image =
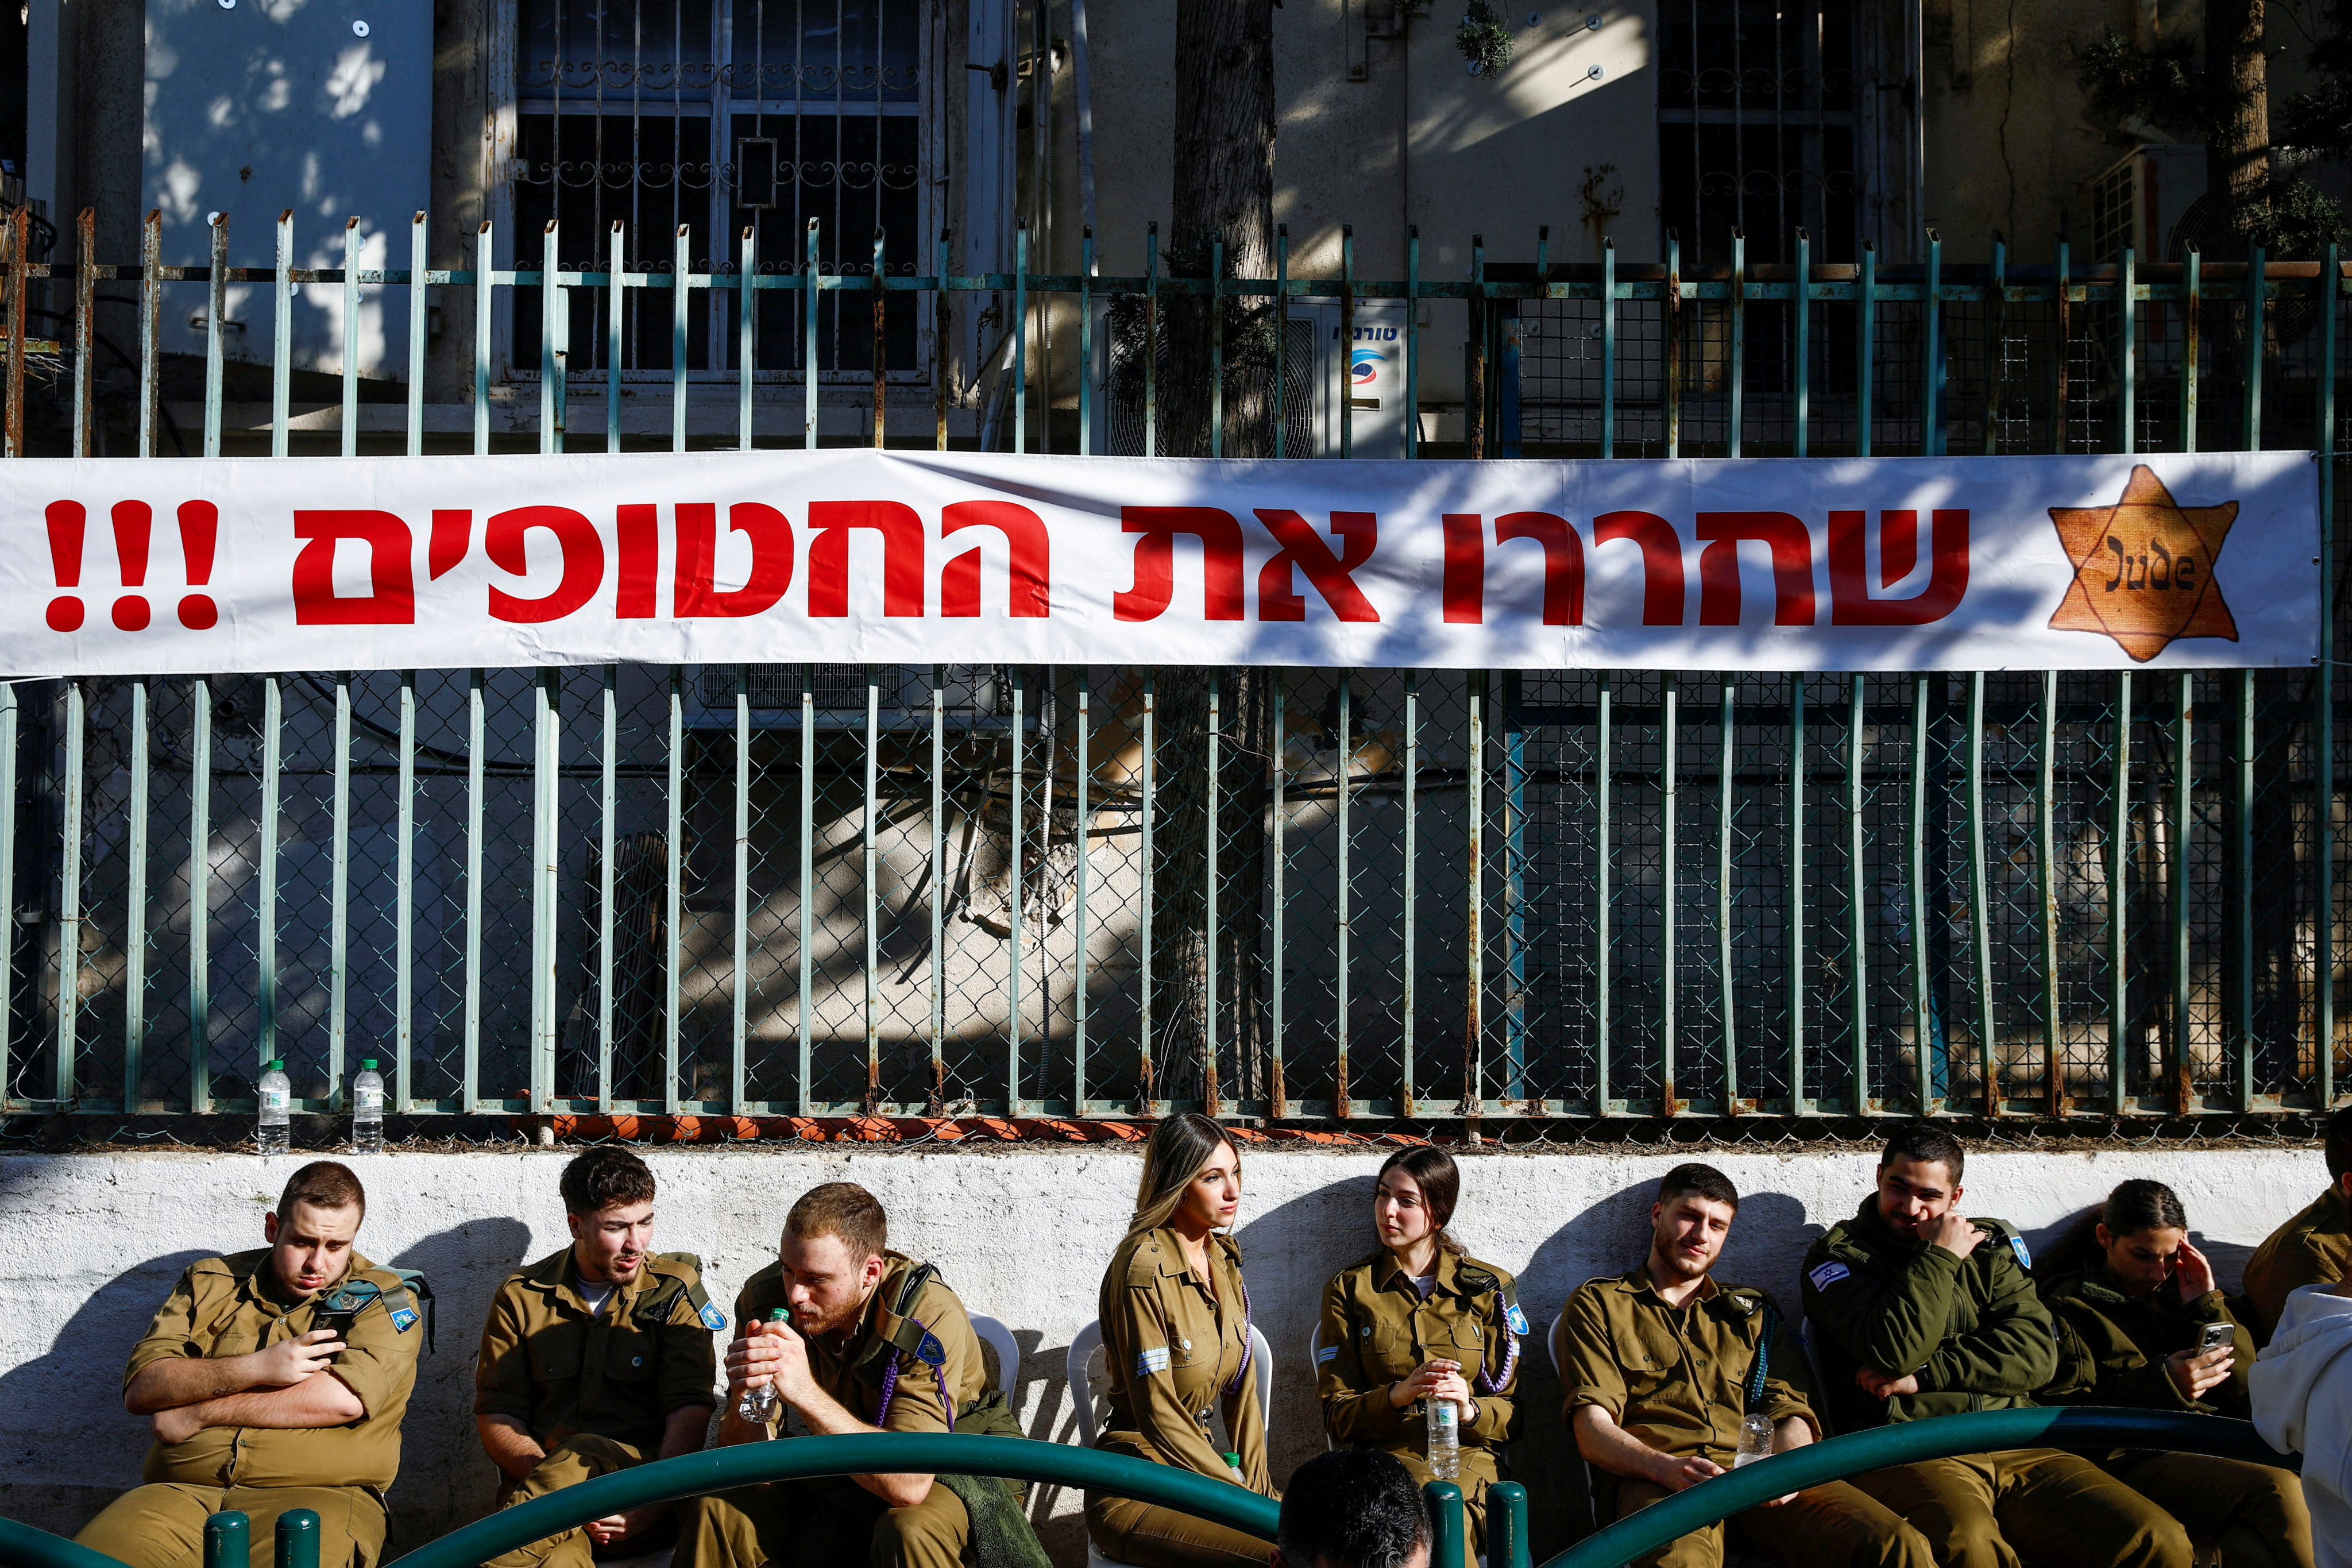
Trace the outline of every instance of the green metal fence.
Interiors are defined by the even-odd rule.
[[[2306,672],[1728,675],[825,666],[431,671],[26,683],[0,692],[0,900],[14,915],[0,987],[0,1110],[147,1116],[250,1110],[257,1061],[286,1058],[301,1110],[340,1111],[360,1058],[384,1062],[393,1114],[1133,1116],[1176,1108],[1317,1119],[2259,1113],[2328,1107],[2337,1099],[2338,731],[2330,658]],[[1170,276],[1151,243],[1143,274],[949,274],[949,251],[826,272],[805,255],[630,259],[637,239],[618,227],[576,256],[550,224],[536,268],[499,268],[486,227],[472,268],[432,268],[422,214],[403,270],[295,268],[283,223],[273,266],[233,267],[224,218],[207,267],[164,268],[153,219],[140,266],[101,265],[86,214],[66,256],[34,257],[20,216],[5,271],[6,444],[11,454],[685,449],[696,391],[733,397],[732,446],[812,446],[839,374],[819,368],[821,296],[870,297],[877,336],[866,426],[881,440],[893,400],[929,399],[929,445],[948,442],[952,414],[1001,447],[1318,456],[1358,447],[1347,344],[1377,310],[1402,322],[1402,380],[1416,408],[1431,353],[1461,356],[1461,440],[1439,448],[1405,420],[1406,456],[1862,455],[2311,447],[2324,455],[2330,649],[2340,574],[2333,520],[2341,264],[2054,258],[1921,263],[1721,267],[1521,259],[1430,279],[1409,236],[1403,279],[1359,278],[1350,237],[1333,277],[1260,279]],[[300,283],[407,309],[405,405],[346,369],[323,431],[295,414],[290,293]],[[617,334],[655,309],[734,311],[733,362],[648,363]],[[237,413],[224,337],[233,288],[273,306],[266,419]],[[445,431],[425,404],[430,312],[470,324],[467,416]],[[979,320],[1002,335],[977,385],[951,384],[947,345]],[[160,353],[160,312],[203,301],[203,365]],[[1210,341],[1206,389],[1165,369],[1180,326]],[[136,317],[138,353],[101,362],[107,311]],[[200,439],[172,418],[173,376],[202,399]],[[667,437],[633,436],[650,400],[669,409]]]

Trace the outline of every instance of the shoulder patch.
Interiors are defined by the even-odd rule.
[[[1823,1290],[1851,1276],[1851,1270],[1843,1263],[1832,1260],[1820,1265],[1810,1272],[1807,1277],[1816,1290]]]
[[[397,1331],[404,1333],[413,1327],[417,1321],[418,1314],[413,1308],[400,1307],[391,1310],[389,1316]]]
[[[1146,1348],[1138,1354],[1136,1366],[1138,1376],[1149,1376],[1154,1373],[1168,1371],[1170,1364],[1170,1351],[1164,1346]]]
[[[946,1354],[943,1344],[935,1334],[926,1330],[913,1352],[923,1363],[936,1370],[943,1367],[946,1358]]]
[[[2009,1245],[2021,1268],[2030,1272],[2032,1267],[2031,1253],[2025,1242],[2021,1236],[2012,1234],[2008,1237]]]
[[[1317,1359],[1318,1364],[1328,1363],[1336,1360],[1339,1352],[1338,1345],[1329,1345],[1318,1348]]]
[[[699,1312],[700,1321],[708,1331],[715,1332],[722,1331],[727,1327],[727,1317],[714,1303],[707,1301],[701,1307]]]
[[[1520,1307],[1515,1301],[1507,1310],[1506,1320],[1511,1331],[1516,1334],[1523,1336],[1529,1334],[1531,1331],[1528,1321]]]

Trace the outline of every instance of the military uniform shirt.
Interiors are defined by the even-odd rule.
[[[519,1419],[536,1441],[551,1450],[577,1434],[607,1437],[651,1455],[658,1450],[667,1415],[687,1405],[715,1405],[713,1332],[725,1320],[698,1304],[698,1264],[688,1254],[667,1254],[646,1258],[633,1279],[616,1289],[601,1313],[592,1314],[582,1296],[570,1247],[509,1276],[498,1290],[481,1336],[476,1373],[475,1414]]]
[[[921,1356],[895,1348],[890,1340],[901,1321],[889,1309],[898,1300],[908,1274],[920,1265],[894,1251],[886,1252],[883,1276],[851,1332],[837,1351],[819,1337],[803,1335],[812,1375],[821,1387],[855,1417],[888,1432],[951,1432],[956,1415],[990,1389],[979,1342],[962,1302],[936,1275],[925,1282],[906,1315],[928,1333],[941,1353],[946,1388],[954,1408],[941,1408],[940,1376]],[[772,1263],[751,1277],[736,1298],[737,1320],[746,1333],[788,1302],[781,1265]],[[877,1420],[885,1376],[895,1360],[898,1373],[889,1408]]]
[[[1565,1418],[1586,1404],[1603,1409],[1621,1428],[1654,1450],[1675,1457],[1700,1456],[1728,1468],[1737,1451],[1747,1392],[1769,1320],[1771,1329],[1763,1389],[1756,1409],[1775,1423],[1801,1418],[1822,1436],[1809,1368],[1786,1320],[1759,1289],[1720,1286],[1710,1277],[1680,1309],[1668,1304],[1655,1290],[1645,1262],[1624,1275],[1591,1279],[1570,1296],[1559,1331]]]
[[[412,1318],[404,1331],[381,1297],[354,1319],[339,1358],[321,1375],[333,1375],[352,1390],[366,1409],[360,1420],[332,1427],[293,1429],[210,1427],[177,1445],[152,1444],[142,1470],[143,1480],[224,1487],[390,1487],[398,1470],[401,1423],[415,1384],[420,1334]],[[310,1331],[319,1301],[331,1290],[289,1303],[269,1267],[270,1248],[263,1248],[198,1261],[184,1272],[128,1359],[124,1388],[149,1364],[171,1359],[223,1359],[257,1352]],[[344,1279],[368,1281],[388,1295],[403,1289],[400,1279],[353,1251]]]
[[[1386,1248],[1381,1248],[1334,1277],[1325,1289],[1318,1336],[1318,1389],[1326,1431],[1336,1443],[1420,1449],[1424,1420],[1391,1405],[1389,1391],[1433,1358],[1457,1362],[1478,1410],[1475,1420],[1459,1429],[1464,1448],[1497,1447],[1517,1436],[1516,1355],[1512,1354],[1516,1281],[1499,1268],[1440,1249],[1433,1290],[1425,1300]],[[1478,1385],[1482,1372],[1497,1383],[1492,1394]]]
[[[1233,1473],[1211,1441],[1211,1411],[1222,1413],[1245,1486],[1271,1496],[1262,1413],[1252,1375],[1242,1376],[1249,1344],[1239,1246],[1229,1237],[1212,1235],[1207,1247],[1215,1293],[1191,1271],[1175,1229],[1164,1226],[1123,1240],[1106,1271],[1097,1301],[1109,1388],[1106,1422],[1095,1446],[1229,1481]]]
[[[2168,1280],[2145,1298],[2127,1294],[2102,1259],[2084,1269],[2041,1281],[2038,1290],[2055,1319],[2059,1368],[2040,1397],[2046,1402],[2146,1408],[2252,1419],[2245,1379],[2256,1357],[2251,1337],[2231,1316],[2218,1289],[2189,1303],[2182,1301],[2177,1283]],[[2229,1379],[2208,1390],[2200,1401],[2188,1398],[2164,1365],[2173,1353],[2195,1347],[2206,1323],[2231,1322],[2236,1356]]]
[[[1805,1314],[1815,1326],[1832,1423],[1843,1431],[1965,1411],[2028,1407],[2056,1369],[2053,1321],[2027,1273],[2030,1260],[2012,1229],[1996,1219],[1971,1222],[1990,1234],[1965,1258],[1889,1227],[1879,1215],[1874,1192],[1853,1217],[1832,1227],[1808,1252],[1802,1288]],[[1894,1379],[1915,1374],[1921,1392],[1882,1401],[1872,1399],[1853,1381],[1855,1368],[1867,1366]]]
[[[2338,1186],[2331,1185],[2320,1197],[2267,1237],[2244,1268],[2243,1283],[2265,1336],[2274,1330],[2288,1296],[2297,1288],[2315,1283],[2336,1284],[2352,1268],[2352,1218]]]

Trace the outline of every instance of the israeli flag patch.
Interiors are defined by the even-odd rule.
[[[1315,1364],[1318,1366],[1328,1361],[1338,1361],[1339,1357],[1339,1347],[1336,1345],[1327,1345],[1315,1352]]]
[[[1137,1370],[1139,1376],[1147,1376],[1168,1370],[1170,1365],[1170,1351],[1164,1346],[1148,1348],[1140,1352],[1137,1359]]]
[[[397,1332],[406,1332],[417,1321],[417,1314],[414,1310],[406,1308],[399,1308],[391,1310],[390,1317]]]
[[[700,1308],[699,1318],[706,1329],[715,1332],[724,1330],[727,1325],[727,1320],[723,1312],[713,1303],[707,1302]]]
[[[1518,1304],[1513,1303],[1507,1310],[1506,1319],[1508,1328],[1514,1334],[1524,1336],[1531,1332],[1528,1321]]]
[[[2009,1239],[2009,1244],[2022,1268],[2030,1271],[2032,1266],[2031,1255],[2027,1245],[2021,1237],[2012,1235]]]
[[[1817,1290],[1826,1289],[1831,1286],[1850,1277],[1851,1271],[1844,1264],[1830,1260],[1809,1272],[1808,1279]]]

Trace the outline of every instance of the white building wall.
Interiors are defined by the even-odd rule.
[[[0,1514],[69,1533],[138,1474],[146,1432],[118,1403],[121,1362],[182,1268],[200,1256],[259,1245],[262,1216],[299,1160],[160,1152],[154,1154],[0,1157]],[[661,1184],[656,1246],[700,1254],[720,1303],[771,1258],[782,1215],[799,1192],[824,1179],[861,1181],[891,1210],[895,1245],[936,1262],[971,1310],[1004,1318],[1024,1347],[1024,1424],[1035,1438],[1075,1440],[1062,1365],[1074,1332],[1095,1316],[1099,1271],[1122,1233],[1140,1162],[1129,1148],[854,1153],[789,1148],[651,1152]],[[556,1183],[566,1152],[353,1157],[373,1201],[360,1245],[372,1258],[427,1271],[436,1290],[438,1352],[426,1358],[406,1423],[404,1469],[393,1493],[395,1546],[436,1535],[488,1508],[492,1471],[477,1448],[468,1413],[474,1340],[491,1293],[509,1270],[565,1242]],[[1243,1241],[1255,1317],[1276,1350],[1275,1473],[1278,1479],[1322,1446],[1305,1351],[1325,1279],[1369,1248],[1369,1184],[1382,1154],[1276,1152],[1245,1156]],[[1679,1155],[1584,1152],[1468,1158],[1455,1233],[1474,1253],[1519,1274],[1522,1300],[1539,1331],[1575,1284],[1639,1260],[1654,1185]],[[2200,1244],[2231,1287],[2260,1239],[2326,1184],[2316,1150],[2161,1152],[1990,1152],[1971,1163],[1968,1209],[2012,1220],[2038,1247],[2123,1178],[2154,1175],[2179,1189]],[[1874,1161],[1870,1153],[1689,1152],[1725,1169],[1747,1196],[1720,1275],[1769,1287],[1793,1308],[1798,1264],[1810,1241],[1861,1201]],[[1518,1472],[1533,1491],[1538,1546],[1556,1534],[1574,1497],[1554,1381],[1532,1343]],[[1079,1561],[1075,1495],[1034,1500],[1058,1560]]]

